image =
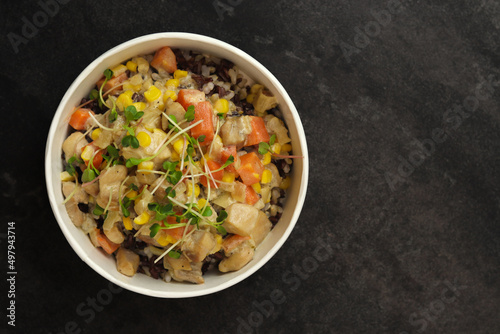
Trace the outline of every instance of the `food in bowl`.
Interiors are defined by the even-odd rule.
[[[203,284],[203,273],[215,266],[222,272],[237,271],[252,260],[255,248],[261,243],[279,220],[290,179],[292,145],[275,98],[264,86],[253,83],[229,61],[196,52],[164,47],[152,54],[134,57],[104,72],[104,76],[71,115],[68,122],[72,130],[62,145],[65,170],[61,175],[66,210],[73,223],[87,233],[92,244],[115,257],[118,272],[131,277],[138,272],[157,278]]]

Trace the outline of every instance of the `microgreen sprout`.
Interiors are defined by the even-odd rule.
[[[97,216],[99,216],[103,214],[104,212],[104,208],[100,207],[97,203],[96,206],[93,211],[93,214]]]
[[[105,79],[103,83],[99,89],[99,101],[100,105],[106,105],[106,104],[103,98],[103,89],[106,83],[112,78],[114,73],[110,69],[106,69],[104,72]],[[113,104],[111,111],[109,115],[109,120],[112,124],[117,118],[116,103],[112,98],[111,100]]]
[[[190,122],[194,120],[195,118],[195,107],[192,105],[191,105],[187,108],[186,112],[184,116],[186,120]]]

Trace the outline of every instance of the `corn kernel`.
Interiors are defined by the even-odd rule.
[[[178,87],[180,83],[179,79],[171,79],[167,80],[165,87],[166,85],[166,87],[171,89],[176,88]]]
[[[279,187],[284,190],[288,189],[291,184],[291,180],[289,176],[285,176],[287,177],[283,178],[281,184],[280,183]]]
[[[226,172],[226,170],[223,175],[222,180],[224,182],[231,183],[235,181],[235,174],[230,172]]]
[[[255,178],[260,180],[261,177],[262,176],[257,173],[253,173],[253,175]]]
[[[122,74],[127,70],[127,67],[125,65],[121,64],[117,66],[111,69],[111,70],[113,73],[113,77],[117,77]]]
[[[175,151],[180,155],[182,152],[184,148],[184,139],[178,139],[178,140],[174,142],[173,146]]]
[[[251,87],[250,92],[253,94],[257,94],[263,87],[264,89],[264,86],[259,84],[255,84]]]
[[[278,143],[273,143],[275,144],[271,145],[271,151],[276,154],[280,154],[281,150],[281,145]]]
[[[188,72],[187,71],[179,70],[180,69],[176,70],[175,71],[173,75],[175,79],[179,79],[187,76]]]
[[[89,195],[89,201],[88,199],[89,203],[95,204],[96,202],[95,198],[91,195]]]
[[[175,151],[171,151],[171,160],[174,161],[179,161],[180,159],[180,155],[174,150]]]
[[[204,198],[198,200],[197,204],[199,208],[203,208],[204,207],[206,203],[206,199],[202,199]]]
[[[128,90],[124,93],[120,94],[116,101],[116,104],[118,108],[120,111],[124,111],[127,107],[133,104],[133,99],[132,101],[131,95],[134,93],[130,90]]]
[[[136,102],[131,104],[136,108],[137,111],[144,111],[146,107],[146,104],[143,102]]]
[[[147,223],[150,219],[150,215],[145,211],[140,215],[138,217],[134,218],[134,223],[138,225],[143,225]]]
[[[89,161],[91,159],[94,152],[93,148],[90,146],[86,146],[81,155],[81,158],[85,161]]]
[[[177,242],[177,239],[176,239],[170,235],[163,233],[159,233],[157,238],[156,239],[157,242],[163,247],[167,246],[169,244],[173,244]]]
[[[130,230],[129,231],[133,229],[133,227],[132,222],[130,217],[124,217],[123,220],[123,224],[126,230]]]
[[[136,72],[137,70],[137,66],[138,66],[135,62],[131,61],[128,61],[126,64],[127,69],[132,72]]]
[[[287,144],[282,145],[281,150],[283,152],[290,152],[292,150],[292,146],[291,145],[287,143]]]
[[[252,103],[255,97],[255,94],[248,94],[246,98],[246,99],[248,103]]]
[[[215,109],[220,113],[227,113],[229,109],[229,102],[225,99],[222,98],[218,100],[217,101],[214,106],[214,110]]]
[[[102,132],[102,129],[98,128],[94,130],[91,134],[92,141],[93,140],[97,140]]]
[[[154,168],[154,162],[152,161],[144,161],[140,163],[139,164],[137,168],[139,169],[137,170],[153,170]],[[149,174],[149,172],[144,172],[144,174]]]
[[[262,161],[263,165],[267,165],[267,164],[271,163],[271,159],[272,157],[270,152],[268,152],[264,154]]]
[[[152,85],[151,85],[148,90],[144,93],[144,96],[148,102],[152,102],[156,100],[160,97],[162,93],[161,92],[156,86]]]
[[[187,196],[190,197],[192,196],[193,191],[193,187],[190,181],[189,183],[188,181],[187,186]],[[200,192],[200,188],[198,184],[195,184],[194,189],[194,197],[197,198],[199,196]]]
[[[261,182],[264,184],[270,183],[272,180],[273,176],[271,171],[267,169],[265,169],[262,174],[262,177]]]
[[[66,181],[70,181],[74,180],[74,176],[70,175],[67,171],[63,171],[62,173],[61,171],[60,177],[61,181],[66,182]]]
[[[151,138],[149,134],[143,131],[140,131],[136,136],[139,142],[139,145],[142,147],[148,147],[151,143]]]
[[[129,199],[136,197],[138,195],[137,191],[133,190],[131,190],[131,191],[127,193],[126,197],[131,198]]]
[[[255,191],[257,193],[261,193],[261,187],[260,183],[254,183],[256,184],[252,184],[251,186]]]
[[[210,253],[211,254],[213,254],[217,252],[222,248],[222,244],[223,240],[221,235],[217,234],[215,236],[216,240],[216,244]]]
[[[168,90],[164,93],[163,98],[164,103],[166,103],[169,98],[173,100],[174,102],[176,101],[178,97],[176,93],[172,90]]]

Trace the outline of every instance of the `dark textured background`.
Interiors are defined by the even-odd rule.
[[[500,333],[500,282],[500,169],[500,1],[488,0],[404,1],[395,13],[389,1],[270,1],[221,0],[227,10],[219,16],[212,1],[101,1],[68,0],[15,54],[7,33],[21,34],[25,16],[29,22],[42,7],[34,1],[10,1],[2,3],[1,18],[2,41],[1,58],[2,161],[1,166],[2,228],[0,232],[2,269],[6,262],[6,221],[16,221],[17,283],[17,333],[199,333],[365,333]],[[51,213],[45,190],[43,165],[46,135],[54,112],[67,87],[91,61],[113,46],[138,36],[161,31],[186,31],[215,37],[241,48],[266,66],[285,86],[301,115],[309,145],[311,166],[309,190],[304,210],[290,239],[270,262],[244,282],[214,295],[184,300],[161,300],[124,291],[112,295],[100,312],[77,314],[81,302],[87,312],[90,299],[105,296],[109,283],[83,263],[70,248]],[[335,252],[317,268],[312,257],[319,237],[329,242]],[[282,291],[278,303],[261,310],[255,305],[271,299],[275,289]],[[2,278],[1,321],[5,327],[6,287]],[[424,144],[428,154],[423,156],[416,139]],[[433,136],[444,140],[429,144]],[[406,165],[411,159],[417,168]]]

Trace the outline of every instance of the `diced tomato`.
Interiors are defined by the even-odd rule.
[[[111,254],[115,251],[120,247],[120,244],[118,244],[114,243],[107,238],[103,233],[99,232],[97,236],[97,241],[102,248],[107,252],[105,253]]]
[[[267,131],[263,118],[255,116],[252,116],[251,121],[252,132],[249,134],[246,140],[245,145],[246,146],[258,145],[261,142],[269,142],[270,138],[269,134]]]
[[[209,159],[206,163],[210,171],[214,171],[220,169],[223,165],[213,160]],[[213,179],[218,180],[222,180],[224,170],[220,170],[215,172],[211,172],[212,177]],[[200,182],[203,186],[207,187],[207,177],[204,176],[200,176]],[[214,180],[210,180],[210,185],[213,189],[215,186]]]
[[[87,122],[90,117],[90,113],[94,114],[90,109],[82,108],[80,108],[75,111],[72,115],[69,121],[69,125],[73,127],[76,130],[84,130]]]
[[[151,62],[151,66],[158,70],[161,68],[170,73],[174,73],[177,68],[177,64],[176,57],[174,53],[170,47],[163,47],[156,52],[152,61]]]
[[[196,139],[203,135],[205,136],[204,141],[200,143],[201,146],[205,146],[209,145],[212,141],[214,137],[213,114],[213,109],[211,104],[209,101],[199,102],[200,103],[195,104],[195,117],[191,124],[193,124],[201,120],[202,122],[191,129],[191,136]]]
[[[102,90],[103,94],[107,92],[107,91],[120,84],[129,78],[126,72],[125,72],[115,77],[113,77],[109,80],[107,81]],[[98,90],[101,87],[105,80],[105,78],[101,78],[97,83]],[[114,88],[110,93],[115,93],[120,90],[120,89],[119,85],[118,87]]]
[[[249,186],[256,183],[260,181],[264,167],[264,166],[258,156],[255,152],[250,152],[240,157],[241,162],[240,167],[237,171],[242,180],[244,184]]]
[[[236,177],[238,177],[237,169],[240,165],[240,160],[238,155],[237,154],[236,146],[232,145],[231,146],[227,146],[222,148],[221,155],[221,163],[224,165],[231,155],[232,155],[234,159],[234,162],[225,168],[226,171],[233,173],[235,173]]]
[[[245,199],[246,203],[250,205],[253,205],[258,202],[260,198],[259,196],[251,186],[246,186]]]
[[[182,105],[185,110],[191,105],[196,105],[197,103],[205,101],[205,96],[204,92],[198,90],[192,89],[181,89],[178,94],[177,102],[178,102]]]

